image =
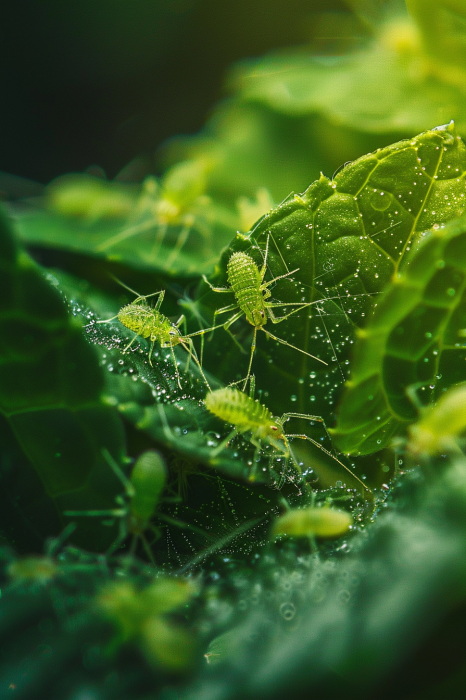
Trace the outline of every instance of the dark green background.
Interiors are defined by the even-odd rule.
[[[179,133],[195,133],[201,128],[214,104],[222,95],[222,85],[227,67],[235,60],[261,55],[276,48],[302,44],[319,33],[321,46],[328,52],[339,38],[316,21],[316,13],[322,11],[348,11],[339,0],[238,0],[233,3],[204,0],[83,0],[76,2],[26,0],[3,4],[0,28],[0,81],[2,96],[0,107],[0,170],[46,183],[56,176],[98,163],[112,179],[130,160],[142,153],[146,158],[143,168],[150,167],[154,150],[164,140]]]

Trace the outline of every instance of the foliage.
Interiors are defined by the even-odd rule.
[[[322,174],[300,194],[291,194],[273,209],[269,190],[280,191],[288,176],[244,168],[243,199],[237,207],[239,165],[222,172],[211,144],[136,188],[80,176],[52,184],[44,201],[12,209],[16,222],[3,217],[0,232],[0,431],[2,438],[2,588],[0,627],[5,652],[0,665],[0,686],[31,700],[46,687],[52,697],[138,698],[281,698],[315,691],[316,696],[374,697],[384,684],[393,696],[405,664],[414,663],[419,673],[401,698],[427,698],[429,651],[439,637],[447,655],[462,641],[451,630],[453,617],[464,621],[466,608],[465,529],[466,472],[464,400],[466,240],[465,192],[466,148],[451,121],[357,158],[330,178]],[[290,59],[286,88],[277,89],[278,72],[255,70],[255,80],[241,78],[241,107],[256,119],[258,152],[269,143],[265,122],[285,125],[291,114],[325,111],[336,88],[328,64],[319,108],[305,80],[296,78],[299,56]],[[410,101],[392,96],[372,106],[384,112],[384,130],[398,131],[403,106],[408,129],[421,118]],[[361,53],[332,74],[349,86],[364,69],[378,85],[381,70],[401,71],[396,61],[371,68]],[[164,301],[138,318],[135,333],[119,321],[118,311],[162,291]],[[462,653],[437,680],[438,693],[453,696],[466,671]],[[389,48],[407,68],[420,61],[421,44],[408,43]],[[356,98],[346,117],[361,129],[377,131]],[[228,263],[236,252],[253,277],[233,283]],[[462,58],[461,51],[439,63],[435,79],[441,81]],[[276,132],[275,151],[301,152]],[[406,91],[415,103],[413,76],[408,70]],[[419,86],[418,103],[437,107]],[[253,287],[252,307],[240,306]],[[28,242],[40,265],[21,247]],[[268,190],[254,189],[263,174]],[[446,12],[456,7],[454,0],[440,4]],[[411,3],[413,13],[422,13],[421,4]],[[194,344],[179,348],[181,336]],[[245,229],[234,235],[241,218]]]

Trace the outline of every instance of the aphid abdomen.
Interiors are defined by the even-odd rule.
[[[130,480],[134,490],[134,494],[131,500],[131,514],[139,523],[144,530],[147,523],[154,514],[164,488],[166,483],[167,475],[167,471],[165,463],[161,455],[156,450],[151,450],[144,453],[137,459],[132,472]]]
[[[243,393],[235,389],[227,387],[227,388],[217,390],[210,393],[206,396],[205,404],[209,411],[226,422],[235,426],[239,432],[245,432],[249,430],[255,431],[264,426],[275,424],[273,417],[269,410],[264,406]]]
[[[230,258],[227,267],[227,273],[228,281],[234,293],[238,305],[245,315],[248,321],[255,327],[260,327],[265,324],[267,317],[263,292],[261,288],[262,280],[260,271],[251,257],[245,253],[241,252],[236,252]]]
[[[123,307],[119,312],[117,316],[118,320],[127,328],[133,331],[143,338],[149,337],[152,333],[154,325],[154,312],[150,307],[136,304],[130,304]]]

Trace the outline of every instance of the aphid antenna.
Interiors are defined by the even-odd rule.
[[[110,277],[115,281],[121,286],[127,290],[134,294],[137,299],[135,300],[144,300],[151,297],[162,294],[164,296],[166,290],[162,290],[146,295],[142,295],[127,285],[114,275],[110,273]]]
[[[276,277],[271,281],[274,282],[277,280],[299,271],[299,268],[298,268],[290,272],[288,267],[280,249],[272,233],[269,232],[266,241],[266,245],[265,256],[257,241],[255,242],[255,246],[259,251],[262,257],[263,261],[263,269],[265,269],[267,265],[267,261],[269,246],[269,239],[271,238],[286,271],[286,274]]]

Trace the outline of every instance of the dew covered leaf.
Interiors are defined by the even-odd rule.
[[[466,358],[466,219],[463,217],[431,231],[411,253],[402,271],[396,276],[379,301],[373,316],[365,329],[358,333],[352,367],[351,379],[348,383],[339,409],[337,426],[333,434],[337,445],[344,452],[367,454],[378,450],[390,443],[393,436],[404,432],[408,424],[417,418],[417,410],[407,391],[410,386],[423,404],[434,402],[449,387],[464,380],[464,370]]]
[[[96,353],[83,337],[80,323],[70,317],[63,299],[44,274],[18,246],[6,220],[2,216],[0,238],[1,299],[0,307],[0,409],[26,458],[39,477],[42,488],[49,499],[49,507],[56,512],[58,524],[63,521],[62,514],[65,509],[98,508],[112,507],[114,496],[121,488],[100,451],[105,446],[119,461],[124,453],[124,440],[120,418],[115,411],[101,403],[103,380]],[[75,535],[76,542],[96,548],[115,534],[111,529],[100,538],[90,537],[92,528],[84,521]],[[46,537],[54,533],[42,532]]]
[[[323,416],[328,422],[348,374],[351,350],[356,328],[364,325],[385,286],[404,262],[405,254],[425,230],[462,214],[465,208],[466,149],[451,123],[369,154],[343,168],[332,181],[323,175],[301,195],[290,196],[278,207],[262,218],[247,236],[239,236],[224,253],[211,283],[227,288],[226,267],[233,251],[242,250],[251,255],[259,268],[263,263],[266,246],[269,240],[266,281],[296,271],[270,286],[275,316],[285,315],[290,308],[279,304],[305,302],[310,304],[279,324],[267,323],[266,329],[278,337],[313,355],[314,359],[266,337],[259,331],[252,369],[264,403],[278,416],[285,410]],[[246,376],[252,328],[242,317],[230,329],[244,349],[244,354],[223,329],[216,330],[213,339],[206,342],[205,368],[215,367],[215,375],[227,384]],[[217,310],[234,302],[233,294],[219,294],[202,285],[196,300],[206,309]],[[236,311],[217,316],[216,322],[229,319]]]
[[[135,335],[116,320],[108,324],[89,323],[87,331],[91,341],[108,349],[103,364],[107,368],[105,396],[108,403],[117,407],[121,415],[138,429],[175,454],[192,462],[202,464],[236,478],[251,482],[275,483],[284,481],[283,459],[271,459],[274,451],[265,445],[261,461],[258,465],[254,459],[255,448],[247,438],[237,435],[229,445],[219,451],[215,449],[231,433],[232,427],[212,415],[204,405],[204,399],[209,390],[194,362],[190,360],[187,351],[179,347],[173,348],[179,369],[180,388],[175,372],[171,348],[162,348],[156,342],[150,364],[148,360],[150,343],[139,337],[128,352],[123,352]],[[213,389],[220,386],[214,375],[204,367],[205,374]]]
[[[105,182],[89,176],[67,176],[51,184],[41,206],[16,211],[18,233],[25,242],[35,246],[72,251],[124,264],[135,269],[161,271],[169,275],[189,275],[210,270],[223,246],[227,244],[237,227],[237,216],[211,201],[204,193],[205,188],[203,166],[196,161],[176,164],[160,181],[153,177],[148,177],[139,188],[115,182]]]

